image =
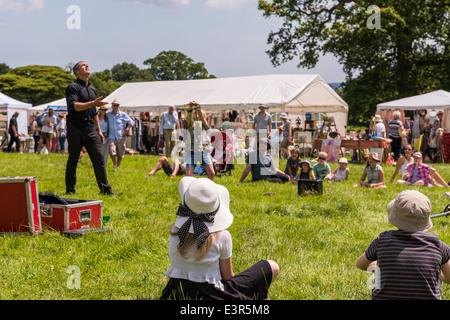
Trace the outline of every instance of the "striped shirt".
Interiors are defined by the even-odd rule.
[[[371,298],[375,300],[388,299],[441,299],[441,279],[440,274],[441,266],[449,260],[450,256],[450,248],[446,244],[439,240],[438,236],[432,233],[426,232],[422,232],[410,233],[399,230],[391,230],[382,233],[372,242],[365,252],[366,258],[371,261],[377,261],[377,265],[379,274],[379,281],[374,286]],[[377,273],[374,278],[377,279]]]
[[[400,138],[399,132],[399,128],[403,126],[402,122],[400,120],[396,119],[392,119],[388,124],[389,132],[389,136],[391,136],[395,138]]]

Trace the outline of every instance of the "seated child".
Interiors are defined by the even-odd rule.
[[[317,180],[324,180],[327,175],[331,172],[330,166],[326,162],[327,156],[328,156],[326,152],[319,152],[318,160],[319,162],[318,163],[314,165],[313,170]]]
[[[441,300],[441,279],[446,283],[450,283],[450,249],[448,245],[441,241],[437,235],[429,232],[433,225],[430,217],[431,209],[430,200],[423,194],[415,190],[406,190],[399,193],[396,198],[389,203],[387,207],[389,222],[399,229],[382,232],[356,261],[356,267],[362,270],[375,271],[375,279],[372,290],[372,300],[390,299],[400,299],[405,300],[418,299],[422,300],[429,299]]]
[[[238,274],[234,274],[232,261],[233,245],[232,237],[228,229],[233,221],[233,216],[230,210],[230,194],[224,186],[216,184],[208,178],[196,178],[188,176],[181,179],[179,185],[179,193],[181,202],[176,213],[177,217],[170,231],[169,244],[169,251],[170,267],[165,274],[169,280],[160,298],[174,300],[184,299],[207,300],[234,300],[267,299],[269,287],[279,272],[279,267],[277,263],[271,260],[261,260]]]
[[[370,153],[367,163],[360,180],[358,184],[354,185],[354,187],[361,187],[382,188],[386,188],[385,183],[385,175],[383,170],[379,163],[380,163],[377,153]],[[366,176],[367,178],[367,182],[365,182]]]
[[[316,180],[315,173],[314,175],[313,168],[309,159],[306,159],[300,162],[300,171],[298,174],[298,175],[297,179],[293,180],[292,181],[293,184],[298,184],[298,180],[303,179]]]
[[[291,152],[291,156],[287,159],[286,167],[284,171],[284,173],[288,174],[290,177],[290,181],[295,180],[298,172],[301,160],[300,157],[300,151],[298,148],[294,148]]]
[[[349,172],[348,163],[347,159],[343,157],[339,161],[339,166],[335,169],[330,174],[325,177],[325,180],[332,181],[338,181],[349,180]]]

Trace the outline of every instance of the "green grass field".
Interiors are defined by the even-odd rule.
[[[169,266],[168,251],[169,228],[175,219],[175,212],[180,201],[178,193],[179,177],[170,180],[162,170],[150,179],[146,175],[159,158],[155,156],[126,156],[120,169],[114,170],[110,161],[107,169],[108,177],[114,191],[125,193],[119,196],[103,196],[99,192],[88,156],[78,165],[76,198],[86,200],[103,200],[103,214],[111,217],[105,226],[112,229],[111,233],[90,234],[74,239],[63,237],[57,231],[45,232],[38,236],[0,236],[0,299],[80,299],[124,300],[129,299],[158,299],[166,282],[164,273]],[[231,196],[231,210],[234,215],[234,223],[229,229],[233,237],[233,263],[236,274],[262,259],[273,259],[280,265],[281,272],[268,293],[271,300],[371,300],[371,292],[368,285],[372,275],[355,268],[357,258],[380,232],[394,228],[387,220],[386,206],[405,186],[388,183],[387,191],[352,187],[359,179],[363,170],[363,164],[350,164],[350,182],[324,183],[324,196],[297,197],[296,186],[289,184],[280,185],[263,182],[250,183],[251,175],[242,183],[238,182],[245,165],[237,164],[232,177],[216,177],[214,181],[227,187]],[[50,192],[65,197],[64,175],[67,155],[54,154],[48,155],[0,153],[0,177],[37,176],[39,192]],[[417,189],[429,197],[433,206],[433,214],[441,212],[450,201],[444,197],[444,187],[408,187]],[[450,244],[450,220],[444,217],[433,220],[433,230],[445,243]],[[71,288],[73,275],[72,266],[80,270],[80,289]],[[445,179],[450,179],[450,165],[439,164],[434,166]],[[443,284],[443,299],[450,299],[449,285]],[[395,167],[383,165],[388,181]],[[283,171],[286,160],[281,160],[280,167]],[[262,195],[266,192],[274,192],[273,196]],[[333,170],[336,164],[330,164]]]

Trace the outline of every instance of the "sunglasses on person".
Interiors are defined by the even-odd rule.
[[[317,158],[320,160],[326,160],[326,158],[322,157]]]

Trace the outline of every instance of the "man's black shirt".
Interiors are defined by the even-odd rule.
[[[74,102],[87,102],[95,100],[96,96],[96,90],[89,82],[86,86],[86,82],[80,79],[78,79],[71,83],[66,89],[66,99],[68,111],[67,120],[67,126],[72,125],[82,130],[85,130],[89,132],[95,130],[96,126],[94,120],[97,111],[96,107],[92,107],[83,111],[76,111],[74,107]]]

